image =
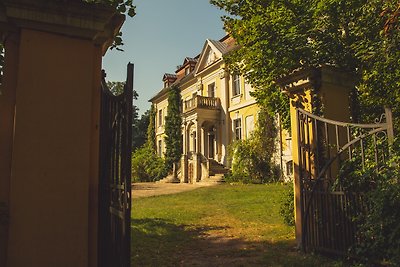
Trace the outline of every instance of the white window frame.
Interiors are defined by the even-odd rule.
[[[241,79],[239,74],[233,74],[232,77],[232,97],[233,97],[237,96],[241,94]]]
[[[233,126],[234,136],[235,140],[241,140],[242,138],[242,120],[241,118],[237,118],[233,120]]]

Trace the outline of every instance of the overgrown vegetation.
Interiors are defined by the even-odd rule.
[[[132,155],[132,182],[153,182],[159,180],[163,178],[168,174],[168,170],[166,166],[165,160],[156,153],[155,146],[155,110],[153,106],[147,113],[149,114],[147,120],[148,122],[147,127],[147,135],[146,142],[139,148],[134,151]]]
[[[400,127],[400,38],[400,2],[396,0],[381,1],[377,0],[355,0],[351,1],[333,0],[312,0],[308,1],[288,0],[267,1],[211,0],[210,2],[228,12],[229,16],[223,17],[226,30],[233,36],[239,45],[238,49],[230,53],[225,60],[232,71],[239,72],[256,88],[255,96],[260,104],[268,110],[270,114],[280,113],[287,129],[289,125],[289,98],[282,94],[276,80],[300,68],[313,68],[325,65],[334,66],[351,74],[357,79],[357,85],[352,96],[353,122],[368,122],[380,117],[384,106],[390,107],[393,112],[395,133],[399,133]],[[372,163],[363,170],[359,169],[359,162],[354,161],[346,174],[347,181],[351,181],[351,190],[365,193],[369,213],[360,215],[357,219],[360,226],[359,237],[363,243],[354,249],[357,254],[368,259],[369,263],[378,261],[396,266],[400,264],[398,255],[399,247],[400,217],[399,212],[399,162],[400,146],[393,146],[392,160],[382,168],[377,168]]]
[[[232,172],[226,176],[225,180],[228,182],[259,183],[273,182],[279,180],[279,172],[275,172],[275,167],[273,161],[273,154],[275,151],[275,140],[277,132],[273,117],[271,117],[265,109],[261,109],[258,116],[257,126],[251,137],[245,140],[238,140],[229,146],[229,158],[232,162]]]
[[[327,64],[337,67],[359,78],[355,100],[359,105],[358,115],[354,119],[377,118],[381,113],[384,105],[391,107],[396,118],[396,128],[399,129],[400,113],[399,101],[400,97],[400,56],[399,5],[398,0],[355,0],[351,1],[333,0],[312,0],[308,1],[290,0],[267,1],[263,0],[248,1],[228,0],[210,0],[211,3],[225,10],[230,15],[223,18],[226,29],[235,39],[240,47],[225,58],[231,71],[240,72],[257,89],[255,95],[259,103],[265,107],[271,114],[280,113],[286,126],[289,127],[289,98],[282,94],[275,81],[299,68],[316,67]]]
[[[174,177],[177,177],[177,165],[181,157],[183,148],[181,127],[182,121],[180,110],[180,100],[181,100],[179,87],[173,86],[169,89],[168,96],[168,101],[167,114],[165,118],[165,148],[166,146],[165,159],[167,168],[170,170],[172,169]]]
[[[360,168],[361,164],[361,157],[355,157],[342,167],[340,176],[342,177],[341,182],[343,189],[348,192],[358,192],[365,195],[365,212],[359,212],[357,216],[351,219],[357,222],[359,229],[357,233],[357,239],[360,242],[352,248],[352,252],[366,260],[368,264],[374,265],[378,262],[393,266],[400,266],[400,256],[398,252],[400,251],[400,182],[400,140],[396,140],[391,150],[392,152],[391,159],[387,162],[378,166],[374,160],[366,160],[364,169]],[[365,155],[370,157],[374,155]],[[370,154],[374,152],[370,150]]]
[[[153,182],[159,180],[163,178],[167,175],[167,171],[164,159],[158,156],[152,148],[147,145],[145,145],[140,148],[134,151],[132,155],[132,182]]]
[[[286,225],[293,226],[295,225],[294,208],[294,188],[292,183],[288,183],[290,184],[285,185],[285,190],[281,200],[279,211],[279,212],[283,219],[283,221]]]

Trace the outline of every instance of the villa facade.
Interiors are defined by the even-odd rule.
[[[224,56],[235,47],[235,40],[228,35],[219,40],[206,40],[201,53],[194,58],[186,57],[182,65],[177,68],[175,74],[164,74],[163,79],[164,86],[150,101],[154,104],[156,111],[156,140],[157,152],[161,157],[165,152],[165,119],[168,103],[168,89],[173,85],[179,86],[181,96],[182,130],[183,149],[179,175],[180,182],[193,183],[206,180],[211,177],[225,173],[231,163],[227,160],[228,147],[233,141],[250,137],[256,126],[259,107],[251,93],[254,89],[248,84],[242,76],[230,73],[225,66]],[[280,131],[279,137],[277,141],[277,151],[274,161],[281,167],[282,173],[290,176],[292,167],[291,162],[290,136],[284,131]]]

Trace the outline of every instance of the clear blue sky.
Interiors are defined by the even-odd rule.
[[[126,77],[126,65],[129,61],[135,64],[134,87],[140,98],[134,102],[139,108],[140,115],[150,107],[148,100],[162,88],[162,76],[166,73],[174,73],[177,66],[182,64],[185,57],[194,57],[200,53],[206,39],[213,39],[218,40],[224,36],[223,24],[220,17],[225,13],[209,3],[209,0],[134,0],[137,15],[132,18],[127,18],[122,29],[124,45],[124,52],[119,52],[114,50],[108,51],[103,59],[103,68],[107,71],[107,81],[124,81]]]

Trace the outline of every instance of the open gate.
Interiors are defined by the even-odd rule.
[[[132,136],[132,112],[133,90],[133,64],[129,63],[127,67],[127,77],[123,92],[119,95],[113,95],[107,87],[105,80],[105,74],[103,74],[101,97],[100,143],[99,204],[99,228],[98,266],[103,267],[126,267],[130,266],[130,231],[131,227],[130,223],[131,203],[131,158]]]
[[[371,124],[353,124],[334,121],[316,116],[298,107],[297,112],[297,121],[300,188],[300,200],[302,224],[302,248],[306,251],[316,251],[334,254],[343,255],[347,253],[349,248],[357,242],[356,236],[357,226],[353,219],[359,212],[366,212],[367,208],[361,192],[350,192],[343,187],[344,177],[340,177],[339,170],[346,161],[357,158],[361,169],[373,161],[378,166],[389,158],[389,143],[393,141],[393,131],[391,110],[387,109],[380,119]]]

